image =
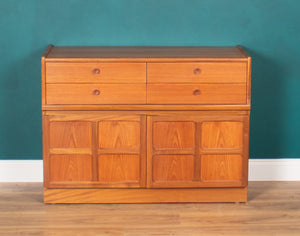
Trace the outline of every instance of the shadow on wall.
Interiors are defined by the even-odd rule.
[[[5,68],[1,76],[1,80],[0,84],[1,88],[1,92],[0,96],[2,113],[0,117],[1,134],[0,135],[0,159],[42,159],[42,134],[41,111],[41,68],[40,59],[46,47],[34,51],[30,51],[30,54],[20,54],[19,58],[16,60],[11,59],[6,62]]]
[[[281,134],[283,127],[282,125],[286,115],[283,112],[285,100],[285,86],[283,78],[285,73],[284,68],[271,57],[262,54],[252,49],[246,48],[246,51],[252,56],[252,62],[251,105],[250,132],[250,150],[249,157],[254,159],[261,158],[279,158],[284,156],[284,141]]]

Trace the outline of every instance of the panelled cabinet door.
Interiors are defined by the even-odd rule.
[[[206,114],[197,116],[152,116],[148,118],[147,179],[147,183],[148,187],[160,188],[209,187],[239,187],[247,185],[248,154],[248,120],[247,116],[217,116]]]
[[[49,162],[47,176],[49,181],[54,182],[87,182],[92,181],[92,123],[87,121],[76,121],[56,120],[48,123],[49,138],[48,141],[48,152],[49,156],[47,161]]]
[[[44,116],[44,138],[45,186],[49,188],[66,187],[64,188],[81,187],[97,187],[101,188],[112,187],[125,188],[132,187],[145,187],[145,117],[136,115],[125,116],[119,115],[107,115],[100,113],[81,113],[69,112],[68,114],[56,112],[55,115]]]

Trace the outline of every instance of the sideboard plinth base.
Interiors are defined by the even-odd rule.
[[[247,202],[247,186],[242,188],[212,188],[190,189],[48,189],[44,189],[44,202],[47,203],[176,203],[209,202]]]

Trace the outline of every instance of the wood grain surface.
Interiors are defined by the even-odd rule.
[[[222,111],[245,111],[245,112],[250,110],[250,103],[244,104],[234,105],[230,104],[224,105],[206,105],[192,104],[194,105],[188,104],[168,104],[168,106],[162,104],[158,104],[154,105],[153,104],[149,105],[141,104],[143,105],[129,104],[102,104],[101,106],[97,105],[50,105],[52,104],[46,105],[42,105],[43,111],[72,111],[76,110],[87,111],[112,111],[110,110],[119,111],[117,110],[126,111],[175,111],[173,110],[182,111],[217,111],[215,110]]]
[[[90,122],[80,121],[74,121],[70,122],[62,121],[52,121],[54,122],[50,122],[50,125],[49,130],[50,130],[49,137],[49,147],[52,148],[91,148],[91,124]]]
[[[207,187],[246,187],[248,177],[243,172],[247,172],[248,152],[248,137],[246,136],[249,120],[244,116],[220,114],[213,117],[213,113],[199,116],[187,115],[181,111],[181,114],[169,116],[166,115],[154,116],[149,117],[147,122],[148,126],[147,134],[148,138],[147,159],[147,179],[148,187],[159,188],[184,188]]]
[[[50,162],[49,167],[50,177],[51,181],[55,182],[58,181],[91,181],[92,179],[92,159],[90,155],[80,155],[76,154],[68,155],[64,154],[62,155],[50,155]]]
[[[98,132],[99,136],[98,138],[99,142],[99,146],[101,149],[112,148],[118,149],[119,148],[137,149],[140,145],[140,126],[139,121],[128,121],[124,120],[120,121],[122,117],[119,117],[119,121],[103,120],[98,123]]]
[[[98,155],[98,177],[100,182],[127,182],[129,181],[138,182],[140,178],[140,160],[139,155],[112,154]]]
[[[228,60],[243,60],[247,61],[247,56],[243,53],[241,48],[233,47],[52,47],[45,61],[84,61],[84,59],[102,61],[146,61],[144,60],[151,61],[151,59],[158,61],[170,60],[177,61],[194,61],[195,59],[200,60]]]
[[[47,104],[108,104],[146,104],[146,84],[47,84],[46,87],[47,98],[46,99]]]
[[[201,179],[204,181],[210,181],[219,182],[231,180],[234,181],[240,181],[242,177],[242,162],[243,158],[241,155],[233,154],[229,155],[220,154],[216,155],[202,155],[201,158]]]
[[[94,188],[84,189],[44,189],[44,202],[47,203],[179,203],[188,202],[192,203],[203,202],[247,202],[247,187],[242,187],[240,188],[213,188],[183,189],[179,191],[178,189],[170,189],[166,188],[162,189],[149,189],[133,188],[117,189],[112,188],[98,189]]]
[[[248,204],[220,203],[193,204],[189,203],[163,204],[53,204],[47,205],[43,203],[43,188],[42,183],[0,183],[0,235],[6,236],[27,235],[76,236],[111,235],[115,236],[160,235],[179,235],[238,235],[255,236],[260,235],[275,236],[300,235],[300,182],[250,182],[248,190]]]
[[[203,122],[202,126],[201,127],[202,131],[202,135],[201,140],[203,149],[204,148],[238,148],[242,147],[243,143],[243,123],[241,122],[226,121],[212,122],[206,121],[208,122]]]
[[[245,62],[235,63],[224,62],[212,63],[206,63],[202,62],[200,63],[195,62],[191,63],[147,63],[147,82],[150,83],[246,83],[246,71],[247,65]]]
[[[75,112],[67,113],[59,112],[55,115],[50,115],[44,122],[44,128],[49,132],[47,137],[44,138],[44,154],[45,170],[44,174],[45,178],[45,187],[54,188],[75,188],[83,187],[83,188],[134,187],[145,187],[145,157],[146,153],[145,148],[145,130],[146,121],[144,115],[136,115],[131,112],[126,114],[110,112],[95,112]]]
[[[90,63],[46,63],[46,83],[122,83],[146,83],[146,63]]]
[[[49,46],[42,58],[42,109],[57,110],[56,116],[43,111],[45,186],[44,197],[46,203],[63,203],[172,202],[243,202],[247,201],[248,134],[250,101],[250,58],[241,47],[53,47]],[[206,111],[198,115],[189,116],[189,109]],[[115,112],[123,109],[128,111],[127,118]],[[230,109],[235,114],[227,115],[217,110]],[[110,110],[110,112],[95,112],[99,109]],[[169,114],[162,114],[161,110],[170,110]],[[69,113],[60,112],[69,109],[74,111]]]
[[[246,104],[246,84],[147,84],[147,104]]]

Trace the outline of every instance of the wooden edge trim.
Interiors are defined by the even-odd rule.
[[[44,173],[43,177],[44,181],[44,185],[46,188],[49,184],[49,174],[50,176],[49,169],[50,163],[49,156],[50,158],[49,147],[49,135],[48,137],[49,129],[49,117],[44,114],[43,113],[42,120],[42,128],[43,126],[42,132],[43,140],[42,138],[43,145],[43,167]]]
[[[153,187],[152,186],[152,167],[153,149],[153,116],[149,115],[146,118],[146,138],[147,140],[146,147],[146,185],[149,188]]]
[[[146,187],[146,183],[147,179],[146,175],[147,165],[146,161],[147,153],[146,155],[147,146],[146,148],[147,142],[147,116],[145,115],[141,115],[140,118],[140,148],[139,152],[140,160],[140,186],[142,187]]]
[[[247,104],[251,105],[251,70],[252,62],[251,64],[252,59],[250,55],[243,49],[241,45],[237,45],[238,50],[247,58],[247,76],[246,74],[247,82]]]
[[[46,69],[45,62],[46,58],[50,52],[51,50],[54,46],[50,44],[45,51],[41,58],[41,85],[42,95],[41,93],[42,99],[42,108],[43,110],[43,105],[47,104],[46,103]]]
[[[237,45],[238,50],[246,57],[249,58],[251,58],[249,54],[243,49],[241,45]]]
[[[243,187],[241,188],[211,188],[189,189],[50,189],[44,188],[44,202],[47,203],[157,203],[188,202],[247,202],[247,187]]]
[[[247,70],[247,90],[248,88],[247,93],[247,104],[249,104],[250,106],[251,102],[251,75],[252,61],[251,57],[248,57]]]
[[[98,135],[98,121],[92,121],[91,124],[91,137],[92,143],[91,152],[92,164],[91,168],[92,172],[92,180],[94,181],[98,181],[98,142],[99,144]]]
[[[47,63],[48,62],[145,62],[143,63],[152,62],[239,62],[248,60],[245,58],[94,58],[88,57],[90,58],[46,58]]]
[[[51,44],[49,44],[44,53],[42,56],[42,58],[46,58],[54,46]]]
[[[141,111],[139,110],[148,111],[156,110],[159,111],[202,111],[220,110],[235,111],[241,111],[250,110],[250,104],[244,105],[187,105],[131,105],[112,105],[106,104],[108,105],[43,105],[41,109],[45,111],[66,110],[78,111],[82,110],[87,111],[87,110],[106,111],[117,111],[115,110],[122,111],[120,110],[129,111]]]
[[[243,138],[243,155],[242,153],[243,159],[242,178],[242,184],[246,185],[247,187],[248,183],[249,159],[249,137],[250,121],[250,117],[249,115],[244,117],[243,120],[244,118],[243,124],[244,122],[243,133],[244,133]]]

